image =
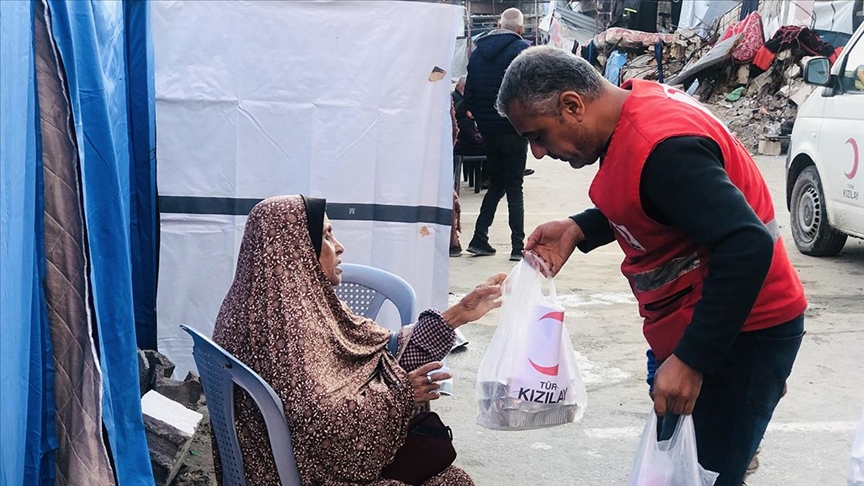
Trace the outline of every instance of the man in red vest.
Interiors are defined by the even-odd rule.
[[[653,382],[654,408],[667,429],[682,414],[693,414],[701,466],[721,474],[716,484],[739,486],[783,391],[804,334],[803,317],[807,304],[801,283],[785,252],[767,185],[748,152],[720,121],[685,93],[654,82],[632,79],[619,88],[608,82],[583,59],[549,46],[526,49],[508,68],[500,89],[496,107],[528,141],[535,157],[549,156],[567,162],[576,169],[599,161],[600,167],[588,192],[596,207],[562,220],[543,223],[529,237],[525,248],[538,254],[556,275],[577,246],[583,253],[617,240],[625,255],[621,268],[629,281],[644,320],[643,333],[660,365]]]

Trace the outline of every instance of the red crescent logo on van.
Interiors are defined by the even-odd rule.
[[[559,363],[553,366],[542,366],[535,363],[529,358],[528,360],[532,367],[537,371],[542,374],[550,376],[558,376]],[[538,321],[546,319],[553,319],[563,323],[564,316],[564,312],[549,312],[541,317]]]
[[[849,138],[845,143],[851,145],[853,152],[853,165],[851,171],[843,174],[850,180],[854,178],[857,172],[859,164],[859,154],[858,147],[856,142],[853,138]]]

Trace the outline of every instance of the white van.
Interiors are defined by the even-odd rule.
[[[819,86],[800,107],[792,133],[787,160],[787,203],[790,213],[792,235],[798,250],[805,254],[816,256],[835,255],[840,252],[849,236],[864,238],[864,167],[858,166],[864,154],[864,23],[853,34],[831,70],[827,57],[817,57],[808,61],[804,71],[805,82]]]

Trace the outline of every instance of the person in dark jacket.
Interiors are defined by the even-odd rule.
[[[475,121],[469,114],[465,106],[464,99],[464,91],[467,79],[467,76],[463,75],[458,80],[452,94],[452,98],[455,105],[455,118],[458,129],[458,135],[454,150],[454,155],[471,156],[481,156],[485,155],[485,150],[483,146],[483,140]]]
[[[511,261],[520,261],[524,245],[524,217],[523,184],[528,145],[526,139],[518,134],[507,119],[499,115],[495,107],[498,91],[507,68],[515,57],[529,46],[521,37],[523,29],[523,15],[516,7],[503,11],[498,28],[478,40],[468,63],[468,73],[463,102],[467,111],[471,113],[483,138],[487,158],[486,166],[491,184],[483,200],[473,236],[466,251],[480,256],[496,254],[496,250],[489,243],[488,230],[493,221],[498,204],[503,196],[507,197],[511,235]]]

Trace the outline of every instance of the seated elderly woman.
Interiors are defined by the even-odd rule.
[[[437,368],[455,340],[455,328],[485,315],[498,305],[504,273],[492,277],[446,311],[427,310],[420,314],[418,323],[400,330],[398,362],[387,349],[391,332],[366,318],[355,315],[336,295],[332,287],[340,283],[342,246],[335,238],[325,212],[325,200],[282,195],[261,202],[250,212],[240,250],[235,278],[218,314],[212,339],[256,371],[280,396],[292,434],[294,454],[303,484],[326,485],[358,484],[395,485],[403,483],[382,478],[380,471],[392,461],[405,440],[408,422],[417,409],[437,397],[438,380],[449,378],[447,373],[426,374]],[[248,484],[258,485],[278,484],[278,478],[263,419],[251,398],[241,390],[235,394],[236,422]],[[471,485],[470,476],[452,465],[423,484],[428,485]]]

